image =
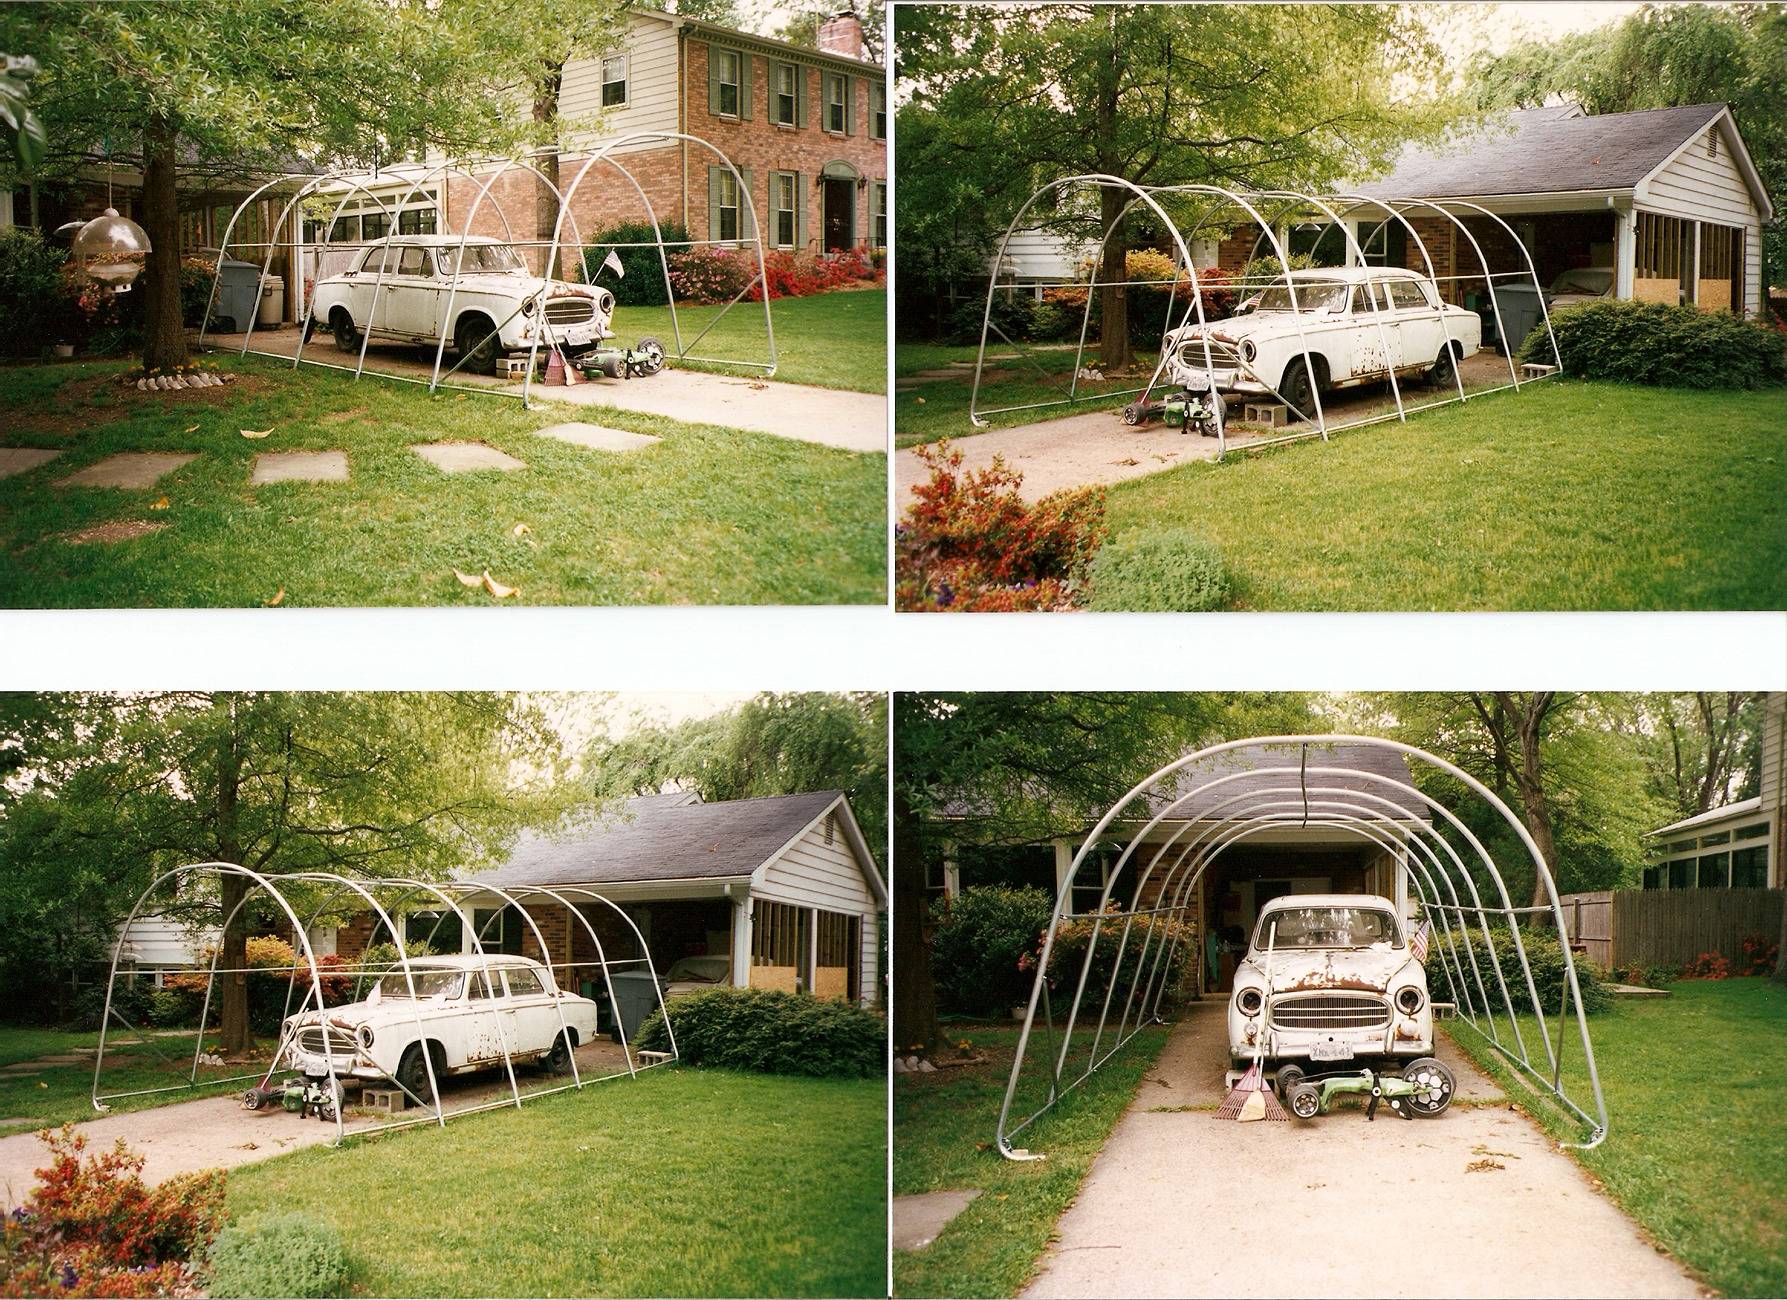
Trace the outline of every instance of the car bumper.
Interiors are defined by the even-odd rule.
[[[1271,393],[1271,389],[1250,372],[1240,368],[1217,368],[1207,372],[1200,366],[1187,366],[1176,364],[1169,371],[1169,377],[1176,386],[1183,387],[1194,382],[1200,383],[1208,375],[1216,390],[1225,393],[1238,393],[1248,395],[1266,395]],[[1194,375],[1198,377],[1195,381],[1190,378]]]
[[[351,1059],[342,1054],[333,1054],[333,1073],[336,1078],[351,1078],[375,1080],[382,1080],[388,1077],[387,1073],[365,1056],[357,1054]],[[290,1058],[293,1068],[309,1078],[325,1078],[331,1074],[329,1058],[322,1055],[303,1052],[293,1052]]]
[[[1413,1017],[1395,1012],[1387,1025],[1359,1028],[1299,1029],[1276,1027],[1265,1030],[1264,1057],[1269,1060],[1289,1059],[1345,1062],[1352,1059],[1386,1056],[1416,1057],[1433,1053],[1434,1037],[1430,1013],[1425,1011]],[[1259,1019],[1241,1020],[1231,1012],[1229,1035],[1231,1056],[1238,1059],[1249,1058],[1255,1053]]]
[[[508,351],[527,351],[534,345],[536,333],[543,353],[555,343],[564,353],[578,353],[597,346],[614,335],[599,318],[594,320],[574,325],[555,325],[549,334],[539,330],[533,321],[522,322],[512,336],[504,336],[503,345]]]

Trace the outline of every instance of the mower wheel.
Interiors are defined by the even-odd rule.
[[[1286,1103],[1291,1112],[1300,1118],[1306,1120],[1315,1118],[1321,1110],[1321,1093],[1315,1085],[1299,1081],[1287,1091]]]
[[[1411,1114],[1422,1117],[1437,1117],[1449,1107],[1455,1091],[1455,1081],[1451,1071],[1435,1058],[1420,1058],[1403,1067],[1402,1078],[1416,1086],[1416,1092],[1405,1100]]]
[[[242,1104],[245,1110],[258,1111],[264,1108],[269,1097],[262,1092],[260,1088],[256,1087],[245,1091],[242,1098]]]
[[[654,375],[663,369],[667,355],[661,341],[655,337],[647,336],[639,340],[634,352],[643,355],[642,373],[647,376]]]
[[[1288,1064],[1279,1067],[1276,1073],[1276,1081],[1281,1098],[1288,1099],[1291,1092],[1305,1076],[1305,1072],[1301,1067],[1294,1064]]]
[[[1145,410],[1144,404],[1137,402],[1124,405],[1122,409],[1122,421],[1127,426],[1134,427],[1139,425],[1143,422]]]

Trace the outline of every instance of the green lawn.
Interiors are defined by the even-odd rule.
[[[881,394],[887,387],[886,290],[862,289],[771,300],[771,315],[777,347],[776,379],[787,382]],[[697,355],[767,360],[762,304],[744,301],[725,313],[716,327],[692,349]],[[674,350],[668,307],[618,307],[615,326],[622,343],[633,344],[640,336],[655,335]],[[686,347],[723,310],[719,307],[678,306],[676,315]],[[697,363],[672,363],[725,373],[752,374],[748,369]]]
[[[958,438],[975,433],[968,416],[977,348],[901,342],[895,348],[895,380],[909,382],[893,395],[895,446],[902,448],[945,437]],[[986,409],[1053,400],[1064,397],[1072,379],[1075,347],[1027,344],[1020,350],[990,339],[979,407]],[[986,416],[988,427],[1007,427],[1059,416],[1117,407],[1130,398],[1113,396],[1109,400]],[[1148,381],[1157,356],[1153,352],[1138,353],[1130,374],[1106,380],[1082,381],[1076,392],[1081,396],[1138,388]],[[1084,364],[1097,367],[1097,342],[1089,342]],[[952,371],[949,377],[925,377],[924,372]]]
[[[54,462],[0,481],[0,607],[256,606],[284,591],[283,605],[491,605],[492,596],[460,586],[454,568],[520,589],[515,602],[576,605],[657,604],[878,603],[885,594],[885,460],[760,434],[605,408],[600,422],[662,437],[660,444],[630,453],[602,453],[536,436],[537,429],[572,417],[561,407],[530,413],[508,398],[426,393],[422,388],[245,358],[221,363],[245,377],[241,384],[156,401],[104,381],[125,363],[0,368],[0,404],[8,410],[3,445],[64,449]],[[50,483],[113,452],[194,451],[200,456],[147,491],[53,487]],[[352,481],[247,486],[257,452],[346,449]],[[446,475],[408,450],[416,442],[476,439],[527,462],[524,471]],[[64,537],[109,522],[163,526],[130,540],[71,543]],[[245,439],[242,429],[274,431],[262,440]]]
[[[1590,1031],[1611,1122],[1605,1143],[1590,1152],[1572,1152],[1649,1234],[1718,1291],[1733,1296],[1787,1295],[1787,1239],[1780,1220],[1787,1205],[1787,1115],[1782,1103],[1783,1079],[1787,1079],[1787,988],[1759,978],[1674,983],[1667,999],[1619,999],[1610,1012],[1591,1018]],[[1519,1096],[1508,1071],[1468,1029],[1457,1029],[1454,1040]],[[1565,1090],[1575,1099],[1590,1097],[1579,1044],[1571,1042],[1564,1056]],[[1528,1108],[1558,1136],[1579,1142],[1579,1127],[1559,1121],[1554,1108],[1535,1104]],[[1537,1033],[1529,1020],[1522,1033]]]
[[[1787,604],[1787,389],[1720,394],[1562,380],[1520,394],[1504,393],[1373,428],[1160,473],[1110,488],[1107,512],[1113,536],[1167,529],[1188,530],[1218,545],[1231,575],[1236,608],[1284,610],[1776,610]]]
[[[1046,1160],[1020,1163],[1004,1160],[994,1147],[994,1129],[1018,1034],[1010,1027],[953,1026],[952,1035],[969,1039],[989,1063],[941,1070],[932,1075],[900,1076],[894,1088],[894,1194],[978,1188],[983,1192],[922,1252],[894,1252],[894,1294],[902,1296],[1011,1296],[1023,1288],[1047,1246],[1057,1220],[1073,1200],[1083,1178],[1167,1038],[1165,1029],[1148,1029],[1018,1139],[1047,1156]]]
[[[886,1083],[761,1076],[722,1070],[662,1070],[544,1099],[519,1111],[502,1110],[331,1149],[316,1148],[231,1172],[227,1199],[231,1213],[299,1210],[334,1222],[350,1256],[350,1295],[404,1296],[866,1296],[886,1294]]]

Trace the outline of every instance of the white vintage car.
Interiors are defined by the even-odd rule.
[[[423,1052],[431,1054],[435,1078],[502,1066],[505,1055],[516,1064],[538,1063],[559,1074],[570,1069],[570,1051],[597,1036],[596,1003],[558,989],[549,968],[523,957],[485,954],[411,959],[408,974],[398,966],[381,975],[365,1000],[287,1018],[281,1029],[292,1067],[314,1080],[333,1072],[338,1079],[393,1080],[424,1104],[432,1100]]]
[[[1238,1064],[1252,1061],[1262,1033],[1264,1061],[1349,1062],[1359,1059],[1419,1058],[1433,1050],[1433,1020],[1425,969],[1411,952],[1393,904],[1386,898],[1367,894],[1285,895],[1270,901],[1261,911],[1247,955],[1238,966],[1228,1010],[1229,1055]]]
[[[1385,380],[1393,369],[1397,376],[1419,376],[1436,385],[1451,386],[1456,364],[1480,351],[1482,324],[1477,313],[1441,302],[1433,282],[1411,269],[1368,267],[1301,269],[1244,302],[1232,317],[1205,325],[1191,324],[1168,333],[1166,379],[1173,385],[1202,392],[1212,378],[1218,392],[1276,396],[1304,418],[1314,418],[1307,350],[1318,389],[1324,392]]]
[[[452,303],[446,338],[471,371],[492,372],[500,354],[529,351],[538,338],[544,356],[554,341],[567,357],[587,351],[610,337],[615,299],[607,289],[534,276],[513,245],[487,237],[469,237],[462,252],[458,235],[409,235],[393,237],[366,249],[346,270],[315,285],[309,328],[330,330],[339,349],[358,354],[364,331],[370,329],[373,338],[436,346],[450,296]],[[453,290],[455,265],[463,271]]]

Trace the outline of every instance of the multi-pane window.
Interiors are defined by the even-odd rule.
[[[779,124],[793,126],[798,124],[799,84],[800,70],[796,64],[781,63],[773,65],[773,90],[770,107],[773,121]]]
[[[383,238],[390,233],[390,218],[384,211],[366,213],[362,218],[362,239],[369,241]]]
[[[771,174],[771,201],[774,224],[774,245],[783,248],[793,248],[797,241],[797,179],[794,173],[778,172]],[[827,825],[828,839],[831,833],[831,824],[828,818]]]
[[[399,217],[399,232],[405,234],[432,234],[436,232],[436,213],[434,208],[417,208],[403,211]]]
[[[739,239],[740,223],[740,195],[736,176],[729,170],[722,169],[718,174],[716,188],[715,238],[726,241]]]
[[[1647,868],[1644,873],[1645,889],[1738,888],[1765,888],[1768,883],[1768,822],[1760,821],[1727,830],[1674,839],[1664,846],[1665,861]]]
[[[740,114],[741,95],[740,56],[736,51],[712,50],[712,56],[715,62],[715,75],[718,112],[723,115],[736,116]]]
[[[827,74],[825,79],[826,89],[826,130],[838,134],[846,134],[848,129],[848,79],[840,74]]]
[[[887,234],[887,186],[885,182],[874,182],[871,187],[871,208],[873,241],[875,247],[885,249],[888,243]]]
[[[624,54],[605,56],[601,62],[601,103],[604,108],[623,107],[628,103],[628,57]]]
[[[871,82],[869,90],[870,110],[870,134],[873,139],[886,140],[887,130],[886,86],[884,82]]]

